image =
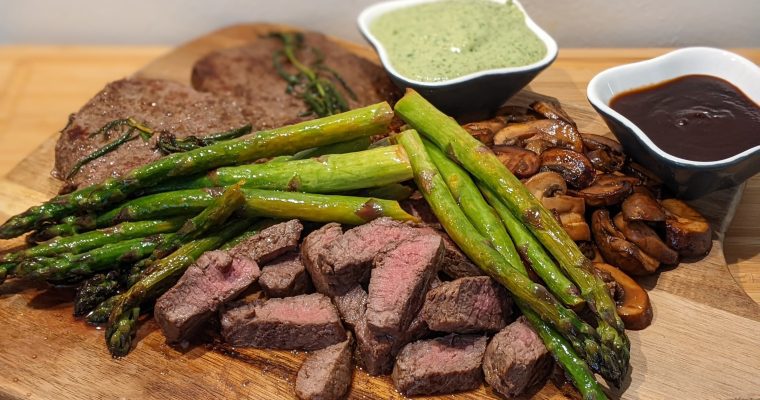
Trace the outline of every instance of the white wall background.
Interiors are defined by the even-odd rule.
[[[355,18],[362,8],[377,1],[368,0],[64,0],[0,0],[0,43],[65,44],[177,44],[204,33],[229,24],[252,21],[285,23],[321,31],[357,41],[362,41],[355,27]],[[522,0],[523,4],[533,18],[565,47],[667,47],[693,45],[706,45],[722,47],[760,47],[760,0]]]

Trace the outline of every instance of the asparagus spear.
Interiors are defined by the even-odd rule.
[[[85,320],[89,324],[94,325],[98,325],[103,324],[107,322],[114,307],[117,302],[119,301],[121,294],[116,294],[104,300],[99,304],[91,311],[86,315]]]
[[[493,191],[519,220],[528,227],[536,237],[558,262],[561,268],[579,289],[584,300],[597,317],[597,328],[605,346],[615,349],[615,353],[604,353],[605,357],[611,357],[604,363],[609,369],[605,376],[617,385],[627,372],[630,355],[630,346],[622,321],[617,315],[615,305],[604,282],[594,272],[590,262],[582,253],[549,211],[541,205],[509,170],[499,160],[488,148],[468,134],[458,123],[438,110],[413,90],[407,90],[405,96],[396,103],[395,110],[408,124],[419,131],[461,165],[485,186]]]
[[[160,243],[170,238],[174,234],[161,234],[148,237],[132,239],[105,245],[87,252],[78,254],[64,253],[53,258],[35,257],[23,260],[17,267],[15,272],[16,276],[26,279],[45,279],[62,282],[75,281],[79,279],[107,269],[112,269],[118,265],[130,264],[149,256]]]
[[[110,244],[129,239],[140,238],[157,234],[174,232],[181,227],[185,220],[184,218],[173,218],[175,219],[149,221],[127,222],[111,227],[72,236],[58,238],[21,251],[0,256],[0,263],[9,262],[18,262],[27,258],[49,256],[65,253],[77,254]]]
[[[562,336],[530,309],[526,307],[521,307],[521,310],[531,324],[536,330],[547,348],[552,354],[554,358],[562,367],[580,393],[584,400],[606,400],[607,397],[602,388],[585,362],[579,357],[570,344]]]
[[[432,144],[423,140],[425,150],[462,210],[472,223],[475,228],[490,242],[491,246],[501,254],[514,268],[524,269],[522,261],[509,235],[493,209],[485,201],[469,175]]]
[[[119,288],[119,273],[116,271],[112,271],[106,274],[97,274],[85,281],[77,290],[74,302],[74,307],[73,316],[82,316],[88,313],[105,300],[117,293]]]
[[[192,175],[222,166],[239,164],[266,157],[295,153],[301,150],[378,134],[386,130],[393,114],[386,102],[322,118],[258,133],[250,138],[225,141],[186,152],[171,154],[152,163],[133,169],[120,179],[113,179],[64,195],[57,196],[42,205],[33,207],[22,213],[12,217],[0,227],[0,238],[12,238],[50,222],[55,222],[68,215],[89,210],[97,210],[124,200],[128,196],[140,190],[176,177]]]
[[[431,160],[416,132],[411,130],[398,135],[396,139],[406,150],[409,156],[417,185],[436,216],[450,236],[470,259],[483,270],[506,287],[521,304],[534,310],[541,318],[550,322],[592,366],[602,370],[603,353],[609,350],[597,344],[598,337],[594,329],[583,321],[573,312],[565,308],[542,286],[533,282],[519,270],[514,267],[497,251],[489,245],[487,239],[478,232],[459,207]]]
[[[105,337],[109,350],[114,357],[123,356],[129,352],[135,331],[141,305],[158,297],[171,287],[191,264],[204,252],[218,248],[226,242],[245,231],[252,223],[252,219],[234,219],[225,224],[216,232],[208,236],[194,240],[184,245],[166,257],[158,260],[151,266],[150,272],[121,295],[116,296],[105,333]]]
[[[392,146],[344,154],[332,154],[309,159],[219,168],[204,175],[188,179],[176,179],[154,187],[149,191],[154,193],[187,189],[230,185],[245,179],[244,188],[296,191],[314,193],[334,193],[385,185],[411,179],[411,172],[406,155],[398,146]]]
[[[526,227],[521,223],[514,216],[498,198],[487,188],[481,184],[480,189],[484,196],[493,207],[501,219],[523,255],[529,261],[532,268],[542,279],[554,294],[567,305],[574,307],[582,304],[583,300],[579,295],[578,291],[574,284],[560,271],[558,267]]]

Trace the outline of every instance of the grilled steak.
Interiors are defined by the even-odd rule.
[[[342,326],[336,309],[326,296],[317,293],[292,297],[270,299],[263,302],[255,302],[241,305],[226,311],[222,316],[222,334],[226,342],[236,346],[310,351],[320,349],[346,340],[346,333]]]
[[[273,55],[283,48],[282,42],[274,38],[260,38],[244,46],[221,50],[208,54],[195,64],[192,73],[192,84],[198,90],[226,96],[234,103],[240,104],[247,119],[258,129],[267,129],[301,121],[314,117],[304,115],[309,111],[304,102],[292,94],[287,93],[287,82],[279,75],[273,64]],[[304,34],[304,45],[319,49],[324,54],[324,64],[338,74],[356,96],[356,100],[349,96],[341,84],[333,79],[335,86],[348,102],[349,108],[355,108],[384,101],[394,101],[399,93],[388,77],[383,68],[346,50],[320,33],[309,32]],[[314,61],[315,54],[311,50],[297,51],[298,58],[308,64]],[[297,72],[286,62],[285,67],[290,73]]]
[[[317,291],[324,294],[331,294],[330,286],[332,271],[326,266],[321,263],[321,261],[331,244],[343,235],[343,231],[339,223],[328,223],[319,229],[314,231],[307,236],[304,240],[301,247],[301,260],[308,272]]]
[[[428,292],[422,311],[422,316],[431,330],[443,332],[470,333],[483,331],[490,332],[497,332],[506,325],[506,319],[511,313],[511,299],[504,288],[489,276],[461,278],[450,282],[446,282]]]
[[[224,251],[211,251],[205,253],[191,266],[187,270],[174,287],[165,293],[156,301],[154,315],[168,342],[176,342],[187,338],[193,333],[218,310],[221,305],[236,297],[259,277],[260,272],[257,263],[246,257],[232,257]]]
[[[552,359],[548,351],[539,337],[533,330],[524,317],[520,317],[493,337],[487,348],[483,362],[483,366],[486,382],[498,392],[507,397],[512,397],[520,395],[528,388],[545,379],[552,370]]]
[[[445,256],[441,266],[442,272],[453,279],[472,276],[485,276],[485,273],[464,255],[457,245],[449,236],[444,233],[440,233],[444,241],[445,251]]]
[[[263,267],[261,275],[259,279],[259,284],[267,297],[285,297],[308,293],[312,288],[310,279],[303,265],[300,260],[297,252],[291,252],[280,257],[269,264]]]
[[[333,297],[333,301],[344,323],[354,330],[357,325],[365,316],[367,305],[367,301],[368,293],[358,284],[344,294]]]
[[[483,375],[481,365],[487,342],[487,337],[476,335],[461,335],[451,334],[440,338],[419,341],[406,345],[399,354],[393,369],[392,378],[396,389],[407,396],[418,395],[441,394],[470,390],[476,388],[481,384]]]
[[[362,318],[353,329],[356,336],[356,358],[361,367],[370,375],[376,376],[389,374],[393,367],[394,353],[394,349],[400,347],[393,336],[376,335],[367,327],[366,318]]]
[[[232,256],[239,255],[248,257],[260,264],[266,263],[290,251],[294,251],[297,247],[304,226],[297,219],[292,220],[268,227],[262,230],[257,234],[244,240],[228,251]]]
[[[444,250],[441,237],[433,234],[421,235],[405,240],[392,247],[386,249],[376,256],[369,285],[366,317],[369,328],[377,335],[381,334],[401,336],[417,313],[423,302],[430,282],[436,272],[444,254]]]
[[[190,87],[173,81],[137,78],[120,80],[110,83],[75,113],[67,127],[63,129],[56,145],[54,175],[63,179],[80,159],[117,138],[122,132],[112,132],[107,139],[104,135],[89,137],[111,121],[131,117],[157,131],[167,131],[178,137],[193,135],[198,137],[244,126],[247,122],[236,104],[215,95],[196,91]],[[160,158],[162,154],[153,148],[158,135],[154,135],[149,144],[138,138],[126,143],[117,149],[85,165],[69,182],[69,189],[86,186],[101,182],[107,178],[121,176],[127,171]]]
[[[351,357],[351,339],[349,334],[349,339],[340,343],[309,353],[297,374],[295,385],[296,394],[299,399],[310,400],[336,400],[342,398],[347,392],[352,380],[353,368]]]

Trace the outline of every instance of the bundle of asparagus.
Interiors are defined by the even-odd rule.
[[[618,386],[627,373],[630,347],[622,322],[615,312],[615,305],[605,285],[593,271],[590,263],[553,217],[525,188],[494,155],[453,120],[436,109],[416,92],[409,90],[394,108],[402,119],[432,142],[425,145],[413,129],[395,138],[407,151],[418,187],[447,232],[466,254],[482,269],[505,286],[515,297],[518,305],[585,398],[596,399],[606,397],[590,370],[598,372],[610,383]],[[512,236],[536,273],[544,280],[550,290],[529,280],[526,269],[514,252],[514,245],[505,234],[504,229]],[[596,328],[586,323],[562,304],[577,307],[584,302],[595,315]],[[549,252],[557,261],[560,271],[545,251]],[[501,218],[502,225],[497,224],[495,218]],[[480,191],[471,177],[478,181]]]

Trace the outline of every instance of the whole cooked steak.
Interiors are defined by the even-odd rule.
[[[191,135],[202,136],[241,127],[247,123],[237,106],[212,94],[199,92],[186,85],[166,80],[134,78],[111,82],[72,116],[70,122],[62,131],[56,146],[54,176],[64,179],[78,161],[121,135],[121,131],[113,131],[107,139],[104,135],[90,136],[109,122],[130,117],[156,131],[167,131],[179,138]],[[154,146],[157,134],[147,143],[138,138],[124,144],[117,149],[87,164],[68,182],[71,189],[101,182],[107,178],[119,176],[129,170],[160,158],[161,154]]]
[[[287,82],[277,73],[272,58],[284,46],[280,40],[270,37],[263,37],[246,45],[212,52],[195,63],[192,74],[192,84],[197,90],[228,96],[242,107],[244,113],[255,129],[267,129],[316,117],[313,115],[306,115],[309,110],[301,99],[287,92]],[[329,73],[325,74],[347,101],[349,110],[383,101],[393,102],[398,96],[398,92],[382,67],[352,53],[323,35],[315,32],[304,32],[304,50],[298,51],[297,58],[307,65],[313,63],[318,54],[309,48],[317,49],[324,58],[323,64],[341,78],[354,94],[355,99],[344,89],[342,84]],[[283,66],[291,74],[296,71],[288,64]]]

